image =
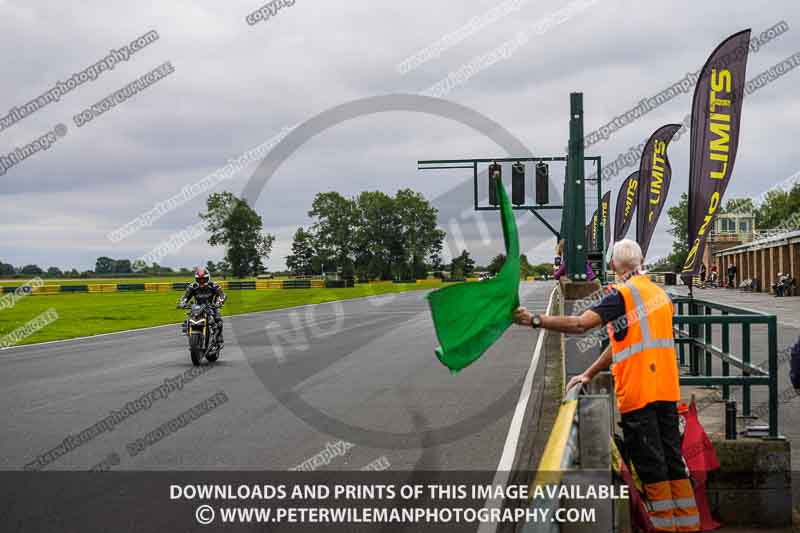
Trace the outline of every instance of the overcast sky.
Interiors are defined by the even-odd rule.
[[[748,79],[800,50],[800,4],[795,0],[765,2],[590,0],[571,2],[526,0],[293,1],[265,20],[250,25],[245,18],[265,4],[249,0],[166,2],[0,0],[0,41],[5,54],[4,82],[0,88],[0,117],[147,32],[155,30],[160,38],[109,70],[71,90],[56,101],[0,131],[0,157],[64,124],[68,131],[47,150],[35,153],[0,176],[0,261],[88,269],[99,255],[135,259],[196,222],[208,193],[201,194],[132,235],[113,243],[108,234],[291,126],[298,125],[340,104],[373,96],[424,91],[475,58],[507,44],[505,56],[451,88],[444,97],[490,119],[534,155],[563,155],[568,135],[569,92],[583,91],[587,133],[700,68],[720,40],[749,26],[754,36],[784,20],[790,30],[764,44],[749,58]],[[395,191],[406,186],[420,191],[441,209],[440,225],[449,233],[448,249],[468,247],[482,264],[503,248],[494,212],[478,225],[472,213],[471,175],[466,171],[419,172],[417,159],[514,156],[484,132],[428,112],[394,111],[355,118],[322,131],[297,149],[267,182],[255,203],[267,230],[278,237],[268,267],[281,270],[297,226],[310,224],[306,214],[317,191],[336,190],[348,196],[363,190]],[[745,99],[738,157],[726,197],[755,196],[798,171],[796,140],[800,111],[796,90],[800,75],[793,70]],[[667,122],[681,122],[691,107],[691,91],[680,95],[586,151],[609,162]],[[72,116],[169,60],[175,72],[78,128]],[[520,213],[522,247],[535,262],[552,260],[554,240],[528,213]],[[159,261],[168,266],[192,266],[224,255],[200,237]],[[674,204],[688,183],[688,134],[668,149],[674,175],[668,205]],[[451,33],[460,36],[437,56],[403,75],[397,65]],[[213,189],[240,193],[257,167],[254,163]],[[669,253],[666,211],[650,247],[650,258]],[[609,181],[613,198],[631,167]],[[553,167],[554,190],[562,189],[563,167]],[[487,24],[490,9],[516,8]]]

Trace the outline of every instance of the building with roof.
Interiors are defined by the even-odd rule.
[[[771,286],[778,278],[779,273],[787,273],[797,280],[800,276],[800,229],[784,229],[780,229],[755,232],[749,241],[729,246],[722,246],[717,242],[717,249],[711,252],[713,264],[717,265],[720,279],[724,279],[728,267],[732,264],[737,266],[737,273],[734,285],[739,286],[743,280],[754,279],[758,281],[757,290],[761,292],[771,292]],[[794,224],[787,224],[786,227],[794,227]]]

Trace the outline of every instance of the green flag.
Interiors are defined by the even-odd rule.
[[[492,178],[495,184],[500,202],[501,220],[505,244],[506,260],[499,273],[493,278],[477,283],[463,283],[436,290],[427,296],[432,314],[434,325],[440,345],[435,352],[440,361],[455,373],[477,360],[505,331],[513,323],[513,311],[519,306],[520,256],[517,229],[510,202],[504,187],[499,179]]]

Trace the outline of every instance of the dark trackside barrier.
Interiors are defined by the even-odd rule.
[[[233,290],[256,290],[256,281],[228,281],[228,289]]]
[[[354,287],[354,279],[346,279],[342,280],[325,280],[325,288],[350,288]]]
[[[283,289],[308,289],[312,288],[311,280],[303,280],[298,279],[294,280],[283,280]]]
[[[174,282],[176,283],[172,283],[172,289],[174,290],[185,291],[186,289],[190,284],[191,283],[185,282]]]
[[[145,283],[137,283],[135,284],[117,284],[117,292],[142,291],[146,290],[145,289]]]
[[[75,293],[81,292],[83,293],[88,292],[88,285],[60,285],[60,291],[70,293],[76,292]]]

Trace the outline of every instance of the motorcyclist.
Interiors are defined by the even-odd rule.
[[[215,322],[217,331],[217,338],[220,349],[224,343],[223,336],[223,321],[219,309],[224,303],[226,296],[221,287],[210,280],[210,274],[206,268],[198,267],[195,272],[195,282],[187,287],[185,292],[178,305],[181,307],[185,306],[193,297],[199,305],[207,304],[211,315]],[[184,324],[184,331],[186,328],[186,321]]]

